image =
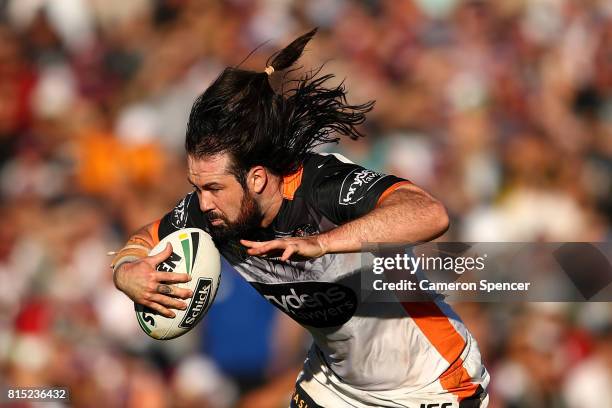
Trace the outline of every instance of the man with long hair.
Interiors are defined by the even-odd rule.
[[[443,205],[426,192],[407,180],[362,168],[337,155],[312,153],[314,146],[338,141],[337,134],[356,139],[362,136],[357,128],[374,104],[348,105],[344,86],[326,87],[331,75],[311,75],[284,83],[281,93],[274,92],[269,77],[291,68],[316,30],[301,36],[274,56],[262,73],[227,67],[194,103],[189,119],[186,138],[188,178],[194,189],[169,213],[135,233],[113,261],[115,285],[133,300],[167,317],[174,317],[173,309],[184,309],[191,292],[171,284],[188,281],[187,275],[157,272],[154,267],[172,253],[170,245],[159,255],[148,257],[148,251],[166,235],[181,228],[194,227],[208,231],[223,255],[260,294],[307,329],[315,339],[296,384],[291,407],[484,407],[488,403],[485,389],[489,379],[476,343],[464,325],[446,304],[439,302],[370,304],[359,300],[361,259],[358,253],[366,242],[414,243],[432,240],[447,231],[449,218]]]

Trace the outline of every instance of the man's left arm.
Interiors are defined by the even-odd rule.
[[[354,219],[324,233],[307,237],[292,237],[263,242],[241,241],[248,249],[249,254],[255,256],[263,256],[282,253],[281,260],[287,260],[292,257],[316,258],[329,253],[359,252],[363,244],[368,242],[391,243],[398,243],[405,244],[429,241],[441,235],[448,229],[449,219],[446,210],[442,204],[421,188],[411,183],[404,183],[387,195],[382,195],[374,209],[360,217]]]

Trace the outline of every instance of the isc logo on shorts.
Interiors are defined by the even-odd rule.
[[[303,399],[301,398],[299,393],[295,392],[292,398],[292,402],[296,408],[308,408],[308,406],[307,402]]]
[[[324,408],[319,405],[315,403],[312,399],[300,386],[301,385],[297,385],[292,397],[290,404],[290,408]]]

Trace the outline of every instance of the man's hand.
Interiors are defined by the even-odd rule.
[[[253,256],[281,256],[281,261],[286,261],[291,258],[298,259],[307,259],[320,257],[326,254],[325,246],[320,238],[320,234],[306,237],[291,237],[261,242],[241,240],[241,244],[248,248],[247,253]]]
[[[177,315],[168,308],[185,310],[188,305],[176,298],[189,299],[193,294],[191,290],[184,288],[179,288],[169,284],[184,283],[191,280],[188,274],[181,274],[169,272],[159,272],[154,268],[160,263],[169,257],[172,253],[172,247],[169,242],[166,247],[161,253],[143,258],[137,261],[126,263],[122,265],[115,271],[114,280],[116,287],[127,295],[134,302],[148,307],[166,317],[173,318]]]

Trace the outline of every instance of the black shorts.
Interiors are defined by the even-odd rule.
[[[315,403],[312,399],[302,388],[298,383],[296,385],[294,392],[291,398],[290,408],[323,408],[323,407]]]
[[[486,391],[481,387],[479,386],[473,396],[463,400],[457,405],[457,403],[452,403],[432,404],[431,401],[425,402],[422,403],[419,408],[429,408],[433,406],[437,408],[441,407],[448,408],[480,408],[487,395]],[[303,389],[299,384],[297,384],[291,398],[290,408],[325,408],[322,406],[317,404]],[[334,407],[326,407],[330,408]]]

